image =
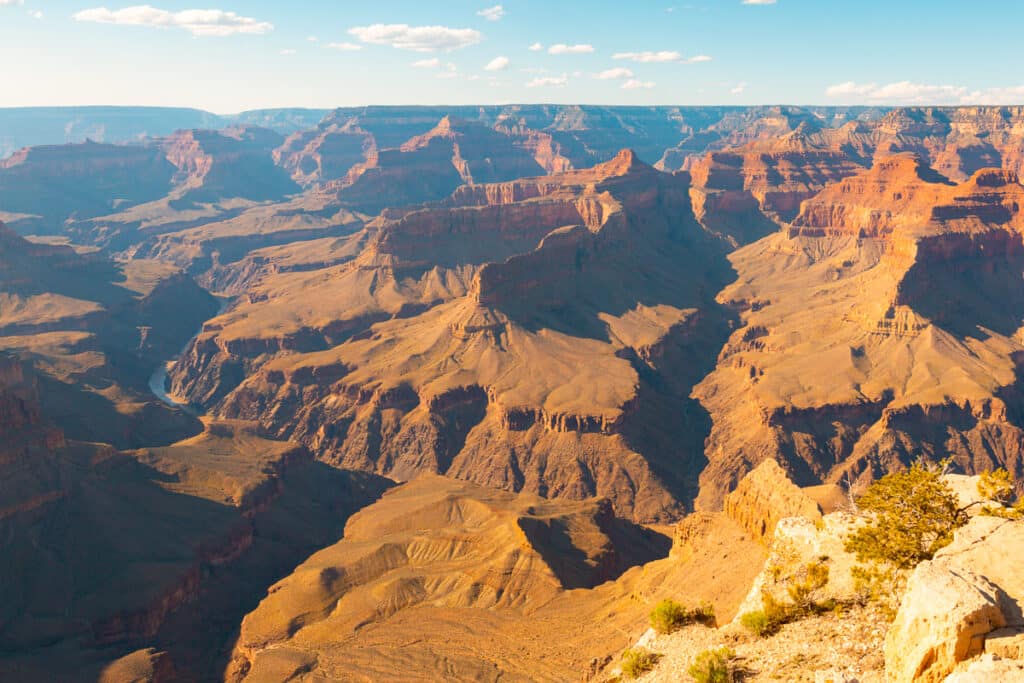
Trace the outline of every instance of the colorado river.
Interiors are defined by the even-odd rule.
[[[198,416],[199,412],[192,406],[186,402],[178,400],[167,392],[168,372],[171,366],[188,348],[195,339],[202,331],[206,321],[188,341],[176,356],[162,363],[155,369],[148,382],[149,389],[158,400],[171,407],[180,409],[194,416]],[[213,317],[217,317],[225,312],[233,299],[218,297],[220,301],[220,306],[217,312]]]

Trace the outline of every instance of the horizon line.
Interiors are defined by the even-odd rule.
[[[831,103],[827,104],[809,103],[798,104],[781,102],[753,104],[722,103],[718,104],[600,104],[581,102],[564,103],[546,102],[510,102],[490,104],[475,103],[459,104],[441,103],[419,104],[356,104],[321,107],[299,105],[295,106],[276,106],[258,107],[222,113],[200,107],[185,105],[111,104],[13,105],[0,105],[0,111],[80,109],[138,109],[191,111],[222,117],[231,117],[256,112],[285,111],[331,111],[374,108],[386,109],[393,108],[416,108],[421,109],[440,108],[564,107],[636,109],[664,109],[668,108],[689,109],[713,108],[734,109],[748,109],[777,107],[831,109],[949,109],[972,108],[1001,108],[1024,107],[1024,102],[991,104],[986,103],[932,104],[925,103],[897,104]]]

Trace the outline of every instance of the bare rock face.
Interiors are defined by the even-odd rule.
[[[988,654],[983,656],[971,662],[961,670],[956,671],[945,678],[943,683],[1024,683],[1024,662],[1007,659],[1001,659]]]
[[[802,517],[814,522],[823,519],[819,506],[793,483],[775,460],[767,459],[742,479],[736,489],[725,497],[724,512],[755,538],[767,543],[772,538],[778,521],[788,517]]]
[[[176,672],[173,664],[167,653],[159,652],[150,647],[129,654],[117,660],[106,667],[100,675],[99,683],[170,683],[175,680]]]
[[[894,683],[920,681],[941,682],[959,663],[983,652],[984,635],[1007,624],[999,607],[1000,589],[982,576],[966,571],[953,572],[939,564],[927,561],[918,566],[911,578],[896,618],[887,635],[885,651],[887,676]]]
[[[912,575],[895,620],[886,637],[886,668],[891,681],[941,681],[962,662],[990,650],[987,640],[992,634],[994,647],[1013,637],[1004,627],[1016,630],[1024,625],[1024,576],[1019,570],[1018,559],[1024,550],[1024,522],[976,516],[968,525],[957,531],[953,543],[937,553],[933,560],[921,563]]]
[[[737,308],[744,322],[721,350],[716,368],[694,391],[713,419],[698,506],[714,507],[744,473],[769,456],[784,463],[798,485],[865,482],[923,455],[936,460],[949,453],[966,474],[1003,466],[1016,475],[1024,471],[1024,430],[1019,418],[1021,350],[1018,333],[1024,318],[1024,300],[1016,283],[1024,269],[1020,207],[1024,205],[1024,188],[1006,170],[980,170],[959,185],[937,176],[911,155],[880,158],[872,169],[831,185],[806,203],[788,231],[774,234],[730,254],[739,279],[719,294],[719,300]],[[933,374],[926,366],[957,369]]]
[[[14,214],[12,224],[22,233],[50,234],[59,232],[65,219],[103,215],[112,211],[115,206],[154,200],[166,194],[171,188],[174,167],[164,156],[157,145],[121,145],[101,144],[88,141],[82,144],[42,146],[23,149],[0,162],[0,213]]]
[[[301,441],[331,464],[408,479],[426,470],[501,488],[576,499],[597,495],[609,497],[620,514],[646,520],[676,518],[698,467],[703,438],[699,413],[691,411],[690,389],[712,360],[728,313],[709,301],[708,281],[724,281],[723,241],[707,234],[693,218],[685,179],[657,171],[626,150],[594,168],[491,184],[463,186],[443,202],[406,211],[389,210],[352,239],[352,260],[325,267],[267,277],[231,310],[209,324],[172,371],[174,390],[223,415],[259,420],[272,434]],[[448,133],[435,129],[429,140],[449,143]]]
[[[272,152],[284,139],[273,131],[256,127],[236,127],[220,131],[206,130],[181,131],[164,141],[164,149],[168,159],[177,169],[174,181],[185,190],[182,198],[194,202],[207,202],[225,198],[237,197],[255,200],[279,199],[300,189],[289,177],[286,171],[276,165]]]

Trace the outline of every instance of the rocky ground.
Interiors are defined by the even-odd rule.
[[[874,607],[855,607],[815,616],[784,625],[778,633],[761,639],[737,624],[728,624],[720,628],[692,625],[668,635],[659,635],[651,629],[638,641],[638,645],[662,656],[655,670],[637,679],[643,683],[667,683],[694,680],[687,672],[697,655],[704,650],[726,646],[736,653],[736,665],[744,681],[784,681],[818,683],[829,680],[839,683],[853,679],[863,683],[876,683],[884,680],[884,661],[882,651],[887,625],[886,617]]]

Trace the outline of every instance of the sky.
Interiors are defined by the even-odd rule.
[[[113,0],[0,0],[0,106],[109,105],[187,106],[225,114],[256,108],[357,106],[371,104],[466,104],[551,103],[642,105],[763,104],[1024,104],[1020,28],[1024,23],[1022,0],[703,0],[481,0],[151,0],[151,6]]]

